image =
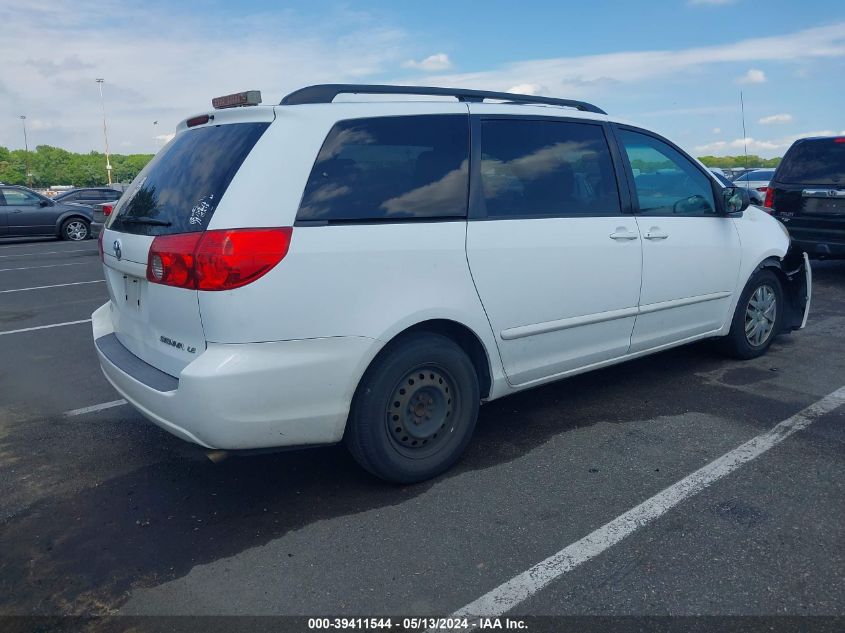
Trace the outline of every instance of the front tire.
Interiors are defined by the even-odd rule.
[[[745,360],[760,356],[766,352],[776,335],[780,332],[784,311],[783,291],[779,278],[772,270],[760,269],[750,278],[741,295],[734,314],[730,331],[724,342],[725,351],[733,357]]]
[[[61,230],[61,239],[72,241],[82,241],[86,239],[90,236],[90,225],[86,220],[79,218],[69,218],[62,223]]]
[[[364,375],[354,397],[344,439],[345,444],[357,462],[374,475],[390,482],[406,484],[425,480],[444,472],[460,458],[471,438],[476,423],[480,399],[478,378],[473,365],[466,353],[451,339],[438,334],[418,333],[392,344],[379,355]]]

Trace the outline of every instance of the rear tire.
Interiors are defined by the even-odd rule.
[[[746,360],[760,356],[766,352],[781,328],[784,311],[783,293],[780,281],[776,274],[770,270],[762,269],[753,274],[744,288],[736,307],[729,334],[723,341],[723,351],[736,358]]]
[[[61,239],[73,241],[82,241],[86,239],[90,236],[90,225],[87,220],[79,218],[69,218],[62,223],[61,230]]]
[[[364,375],[354,397],[344,438],[347,448],[358,463],[372,474],[390,482],[406,484],[425,480],[444,472],[458,460],[468,445],[475,427],[480,400],[479,384],[475,368],[466,353],[451,339],[437,334],[418,332],[384,349]]]

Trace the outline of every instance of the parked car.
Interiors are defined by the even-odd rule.
[[[750,203],[756,206],[765,206],[765,197],[763,193],[754,189],[747,189],[750,201]],[[721,185],[725,187],[731,187],[735,186],[726,176],[713,172],[714,176]]]
[[[798,139],[788,150],[773,177],[766,195],[766,205],[774,210],[773,215],[786,225],[795,243],[816,258],[845,258],[845,136]]]
[[[754,189],[764,194],[769,183],[774,173],[775,169],[754,169],[734,178],[732,182],[736,186],[741,186],[750,189]]]
[[[56,202],[25,187],[9,185],[5,185],[0,188],[0,237],[43,236],[54,236],[60,239],[77,241],[87,239],[90,235],[90,223],[93,215],[90,207],[69,203]]]
[[[729,177],[732,181],[749,172],[761,168],[757,167],[753,167],[751,168],[735,168],[731,170],[731,174]]]
[[[110,187],[92,187],[88,188],[79,188],[68,190],[57,195],[52,199],[57,202],[69,203],[71,202],[91,206],[104,202],[115,202],[120,196],[122,192]]]
[[[174,139],[143,169],[108,219],[99,241],[110,300],[92,315],[94,343],[105,375],[123,397],[158,426],[206,448],[234,450],[344,442],[358,463],[377,476],[395,482],[417,482],[442,472],[459,460],[473,433],[480,403],[573,375],[714,336],[738,359],[762,355],[777,334],[802,327],[809,307],[809,268],[778,221],[750,204],[745,188],[718,186],[704,166],[663,137],[640,127],[613,122],[600,108],[584,102],[496,92],[396,86],[327,85],[300,89],[275,106],[225,107],[261,102],[256,92],[214,99],[218,109],[191,117],[179,125]],[[458,100],[389,101],[394,94],[450,96]],[[373,94],[374,102],[332,102],[344,93]]]
[[[92,205],[92,210],[91,235],[95,238],[99,236],[108,217],[112,212],[118,201],[112,201]]]

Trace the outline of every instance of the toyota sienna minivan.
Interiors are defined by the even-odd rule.
[[[321,85],[295,91],[277,105],[261,106],[257,90],[214,99],[214,110],[188,118],[125,192],[98,238],[110,300],[93,314],[93,335],[103,371],[116,390],[147,418],[180,438],[211,449],[237,450],[344,443],[361,466],[384,480],[408,483],[432,477],[455,464],[471,439],[481,403],[573,375],[703,339],[719,338],[726,351],[743,360],[763,354],[777,335],[805,326],[812,282],[806,255],[792,248],[783,224],[750,203],[744,189],[719,186],[705,167],[668,140],[644,128],[615,122],[596,106],[580,101],[459,89],[389,86]],[[334,101],[345,93],[357,93],[359,101]]]

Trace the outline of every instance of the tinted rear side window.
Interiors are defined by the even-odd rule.
[[[423,115],[415,116],[370,118],[338,122],[329,133],[320,151],[305,188],[297,219],[305,221],[355,221],[466,217],[468,189],[469,137],[468,115]]]
[[[133,181],[109,222],[108,227],[121,232],[149,235],[161,235],[202,231],[206,229],[220,200],[249,152],[267,128],[270,123],[237,123],[188,130],[180,133],[154,157]]]
[[[593,124],[517,119],[482,120],[481,149],[481,178],[487,217],[609,215],[620,214],[620,201],[611,157],[602,126]]]
[[[778,171],[777,180],[786,184],[826,184],[837,185],[845,183],[845,137],[801,141],[794,144],[784,158]]]

